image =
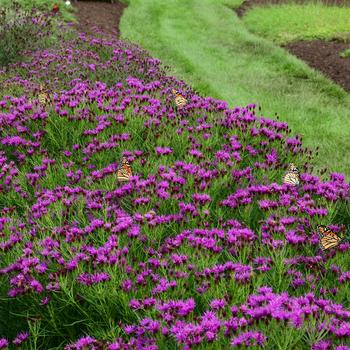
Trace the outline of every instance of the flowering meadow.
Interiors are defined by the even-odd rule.
[[[281,349],[350,350],[350,260],[347,228],[350,222],[349,186],[343,174],[329,172],[315,176],[310,165],[315,152],[304,148],[300,136],[293,135],[286,122],[264,118],[254,105],[229,109],[226,102],[200,96],[182,81],[166,75],[166,67],[133,44],[106,37],[79,35],[63,34],[52,48],[35,52],[26,62],[11,65],[1,73],[0,113],[0,349],[145,349]],[[335,232],[343,233],[344,241],[339,246],[326,252],[320,251],[316,226],[320,224],[327,225]],[[281,179],[291,161],[301,170],[301,186],[283,185]],[[133,174],[128,182],[118,182],[116,173],[124,155],[129,161]],[[171,89],[179,90],[189,101],[182,109],[176,107]],[[51,99],[45,104],[38,100],[39,85],[44,85]]]

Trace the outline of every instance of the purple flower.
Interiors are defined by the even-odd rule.
[[[211,301],[210,306],[213,310],[219,310],[224,308],[226,304],[226,301],[223,299],[215,299]]]
[[[157,321],[153,320],[149,318],[145,318],[140,321],[140,325],[147,331],[153,334],[157,333],[159,331],[160,327],[160,323]]]
[[[0,349],[2,349],[6,348],[9,344],[8,340],[5,338],[0,338]]]
[[[192,197],[194,201],[199,203],[199,204],[203,205],[210,202],[211,201],[211,197],[207,194],[194,193],[192,196]]]
[[[132,287],[132,281],[130,280],[124,280],[121,285],[123,290],[126,292],[130,291]]]
[[[242,333],[241,333],[236,337],[232,339],[231,344],[234,347],[244,345],[248,346],[259,345],[264,345],[266,338],[262,332],[258,331],[247,331]]]
[[[75,346],[76,350],[82,350],[86,348],[90,345],[95,343],[96,341],[97,340],[89,336],[87,336],[85,337],[80,338],[77,342],[73,344]]]
[[[89,285],[101,283],[101,282],[110,280],[110,278],[109,274],[105,272],[100,272],[102,273],[90,274],[86,273],[80,274],[77,278],[78,283],[86,285]]]
[[[29,335],[29,333],[27,332],[22,332],[20,333],[19,333],[13,341],[13,345],[14,343],[17,347],[19,345],[28,339]]]
[[[312,345],[312,350],[330,350],[332,344],[330,340],[322,340]]]
[[[161,147],[156,147],[156,154],[159,155],[165,155],[170,154],[174,151],[173,150],[172,148],[164,147],[165,148]]]
[[[88,65],[89,69],[91,69],[93,71],[97,70],[96,69],[96,68],[95,64],[90,64]]]
[[[130,299],[129,305],[131,308],[136,310],[142,308],[142,303],[140,301],[133,299],[131,301]]]

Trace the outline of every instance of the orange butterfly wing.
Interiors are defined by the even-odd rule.
[[[118,181],[129,181],[130,177],[131,175],[132,177],[132,171],[131,167],[129,163],[125,157],[123,157],[122,162],[122,166],[117,172],[117,177]]]
[[[172,92],[175,96],[175,103],[177,107],[182,107],[186,105],[187,103],[187,99],[176,90],[174,89],[172,89]]]
[[[296,185],[297,187],[300,183],[299,171],[298,168],[292,163],[291,163],[288,168],[288,170],[283,177],[282,181],[283,181],[284,184]]]
[[[342,239],[335,233],[328,228],[329,227],[321,226],[322,225],[318,226],[319,235],[321,236],[320,241],[320,245],[322,250],[327,250],[331,248],[337,247],[340,243]]]

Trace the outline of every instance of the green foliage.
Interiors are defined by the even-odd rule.
[[[26,10],[21,7],[19,3],[14,1],[9,7],[2,8],[0,14],[0,66],[5,66],[20,59],[25,50],[33,50],[39,47],[43,40],[42,39],[48,36],[51,28],[51,19],[43,14],[35,10]]]
[[[181,61],[176,67],[181,70],[181,64],[185,65],[184,72],[198,80],[200,86],[218,94],[232,94],[230,86],[245,93],[244,98],[252,94],[256,100],[260,96],[271,114],[275,105],[273,101],[275,96],[278,103],[282,101],[283,120],[289,116],[288,112],[303,113],[296,121],[296,127],[309,129],[309,137],[326,138],[328,129],[336,134],[337,128],[328,122],[339,111],[345,111],[347,100],[342,92],[326,81],[316,77],[304,66],[264,41],[253,38],[243,30],[236,39],[229,30],[227,39],[224,33],[216,32],[222,41],[218,49],[209,30],[204,29],[202,34],[210,37],[206,48],[204,38],[198,43],[202,60],[195,60],[195,43],[178,43],[162,42],[173,46],[174,52]],[[124,334],[118,322],[137,323],[142,316],[155,317],[151,310],[135,312],[128,307],[131,298],[137,299],[151,294],[151,283],[147,284],[138,291],[124,292],[119,285],[129,276],[117,265],[106,268],[111,280],[101,285],[87,287],[74,283],[75,279],[81,272],[88,272],[82,262],[76,272],[69,277],[62,276],[60,280],[61,290],[54,294],[48,306],[43,308],[35,297],[5,298],[0,299],[0,334],[5,334],[12,340],[18,331],[25,329],[26,319],[31,336],[29,344],[24,344],[21,349],[63,349],[66,343],[86,334],[111,341]],[[163,294],[164,300],[193,297],[196,303],[195,317],[206,311],[210,299],[222,297],[225,293],[232,296],[234,305],[243,303],[250,294],[262,285],[274,286],[276,292],[287,290],[290,281],[285,276],[287,268],[284,259],[292,257],[299,248],[270,251],[260,244],[253,248],[262,256],[271,256],[273,262],[271,270],[265,274],[256,274],[250,286],[241,285],[229,279],[218,282],[210,280],[211,286],[205,296],[195,292],[196,284],[191,273],[188,282],[192,288],[185,288],[180,280],[177,288]],[[134,172],[144,178],[150,172],[155,173],[160,164],[170,165],[177,159],[193,160],[186,157],[187,131],[178,136],[171,127],[163,127],[161,135],[156,140],[154,134],[146,132],[143,117],[134,115],[131,107],[124,111],[127,125],[116,125],[98,135],[99,142],[107,142],[111,135],[117,133],[129,133],[133,138],[123,143],[123,149],[130,150],[139,148],[150,153],[149,164],[145,167],[136,162],[132,165]],[[42,146],[54,154],[57,164],[48,168],[46,176],[41,181],[42,188],[51,189],[66,182],[65,170],[61,164],[66,161],[60,154],[63,149],[71,149],[72,145],[82,143],[82,132],[94,126],[84,120],[67,123],[52,111],[45,129],[47,133]],[[279,322],[259,323],[259,327],[268,337],[266,349],[309,349],[314,342],[324,338],[327,334],[316,331],[316,320],[312,320],[300,330],[282,326]],[[210,209],[225,218],[237,218],[256,231],[259,227],[258,222],[269,215],[260,210],[256,203],[233,212],[217,206],[235,187],[228,175],[224,180],[213,185],[210,194],[214,202]],[[242,248],[234,258],[226,250],[220,255],[213,255],[200,251],[189,244],[184,244],[178,252],[189,256],[189,263],[197,265],[200,269],[230,260],[249,264],[249,252]],[[63,203],[59,201],[50,206],[50,211],[35,223],[45,229],[38,239],[50,236],[55,227],[63,225]],[[176,222],[163,227],[144,227],[144,234],[158,246],[165,238],[180,233],[184,228]],[[148,256],[142,243],[120,234],[117,241],[120,247],[128,245],[129,251],[128,264],[146,260]],[[142,77],[142,73],[131,68],[131,72],[114,70],[91,71],[89,77],[104,81],[109,86],[130,74]],[[84,211],[84,203],[78,199],[73,204],[68,215],[70,224],[74,219],[81,227],[89,224],[89,218]],[[89,161],[100,169],[120,156],[119,152],[96,152]],[[27,168],[23,167],[19,179],[21,187],[34,198],[34,189],[30,193],[25,175],[42,162],[42,156],[33,156]],[[202,141],[204,148],[220,149],[223,130],[217,127],[212,138]],[[84,244],[102,245],[106,238],[106,231],[98,230],[93,235],[84,237]],[[114,189],[116,183],[115,174],[95,183],[96,190]],[[13,254],[18,257],[23,256],[23,250],[19,247],[2,255],[1,264],[8,265],[13,261]],[[334,219],[337,222],[350,221],[349,208],[344,202]],[[173,147],[174,153],[164,158],[156,156],[154,149],[156,145]],[[229,339],[219,344],[202,344],[199,350],[230,349]],[[159,340],[159,349],[175,350],[179,348],[173,338]],[[174,213],[178,209],[169,201],[163,201],[158,214]],[[104,110],[90,103],[76,107],[89,107],[96,118],[106,114]],[[61,251],[63,259],[67,261],[71,258],[69,246],[73,244],[62,241]],[[102,61],[107,61],[111,55],[110,50],[102,48],[90,51],[98,54]],[[217,84],[221,75],[211,80],[218,71],[217,67],[224,67],[227,77]],[[322,280],[326,289],[334,286],[334,274]],[[344,296],[343,303],[347,306],[348,287],[341,285],[339,294]],[[131,212],[132,198],[123,199],[122,208]],[[325,128],[303,125],[314,124],[321,118],[326,123]],[[208,122],[213,124],[220,116],[208,113]],[[271,178],[281,179],[281,173],[263,173]],[[241,167],[250,165],[251,160],[247,155],[242,161]],[[6,295],[7,282],[0,286],[0,295]],[[82,155],[76,152],[71,159],[77,164]],[[347,133],[346,116],[344,112],[344,126],[337,124],[338,130],[343,127]],[[159,268],[158,274],[166,278],[167,272]],[[189,176],[187,185],[190,190],[194,180]],[[197,35],[185,30],[184,38]],[[334,96],[323,101],[322,97],[333,92]],[[185,228],[196,226],[196,222],[191,220]],[[281,217],[287,213],[287,208],[280,208]],[[245,65],[239,73],[235,71],[239,65]],[[61,76],[66,84],[71,76]],[[185,47],[186,55],[182,56],[181,45]],[[319,93],[317,88],[324,89],[327,93]],[[301,78],[307,82],[298,83],[296,79]],[[106,209],[98,213],[107,216]],[[174,33],[164,32],[172,38]],[[38,314],[42,318],[33,322]],[[239,81],[230,80],[234,75]],[[347,260],[345,255],[337,258]],[[276,87],[271,83],[276,78]],[[265,90],[259,96],[259,89]],[[281,155],[284,149],[277,149]],[[158,8],[159,17],[163,12]],[[307,88],[312,90],[307,96]],[[194,123],[194,118],[190,118],[190,123]],[[233,186],[228,189],[222,185]],[[290,101],[292,106],[285,107]],[[311,96],[311,102],[305,100]]]
[[[350,48],[345,50],[340,54],[340,57],[346,58],[350,58]]]
[[[75,22],[74,12],[74,8],[71,6],[65,6],[65,0],[16,0],[24,9],[29,11],[34,8],[39,10],[43,12],[51,12],[52,8],[54,4],[58,4],[60,8],[60,12],[62,17],[65,21],[71,21]],[[14,0],[0,0],[0,8],[5,7],[11,6]],[[70,1],[73,2],[74,0]]]
[[[319,2],[299,5],[301,4],[289,4],[262,6],[256,7],[248,11],[242,19],[247,28],[256,34],[261,35],[279,44],[299,40],[307,40],[320,39],[324,40],[333,39],[344,39],[343,33],[350,32],[350,7],[343,7],[327,6]]]

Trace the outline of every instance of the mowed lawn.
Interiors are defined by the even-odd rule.
[[[261,115],[268,118],[275,118],[276,112],[281,120],[288,122],[294,132],[304,135],[303,141],[306,146],[320,147],[319,156],[315,161],[315,167],[319,169],[327,167],[331,171],[342,172],[350,176],[350,157],[345,156],[350,153],[350,94],[269,40],[252,33],[247,27],[243,19],[238,18],[232,8],[239,6],[242,0],[171,0],[167,1],[157,0],[129,0],[129,5],[126,9],[120,23],[121,36],[140,45],[171,68],[171,73],[186,81],[202,94],[228,101],[230,106],[244,105],[255,103],[262,107]],[[340,10],[348,11],[347,7]]]
[[[260,6],[255,7],[249,10],[242,19],[247,28],[254,33],[262,36],[280,44],[296,40],[329,39],[336,39],[350,43],[350,6],[347,7],[327,6],[320,1],[303,4],[296,4],[290,3],[278,5]]]

